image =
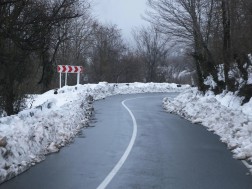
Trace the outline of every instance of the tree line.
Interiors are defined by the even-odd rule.
[[[244,97],[244,103],[249,100],[252,94],[252,86],[249,77],[251,73],[251,55],[252,41],[251,37],[252,25],[252,1],[246,0],[148,0],[148,10],[144,18],[151,24],[134,29],[133,33],[135,45],[126,43],[119,28],[115,25],[103,24],[96,20],[92,14],[92,6],[88,0],[0,0],[0,109],[10,115],[19,112],[27,94],[40,93],[50,89],[58,87],[59,77],[56,71],[57,65],[83,65],[85,71],[81,78],[81,83],[95,83],[100,81],[115,82],[172,82],[197,84],[199,90],[205,92],[210,89],[216,94],[226,91],[236,92]],[[72,85],[76,84],[76,78],[70,76],[68,84]]]
[[[248,101],[252,95],[252,86],[249,80],[249,75],[251,71],[251,61],[252,39],[251,33],[252,29],[252,0],[148,0],[148,4],[150,8],[146,19],[159,29],[160,32],[168,36],[172,37],[174,41],[183,45],[189,55],[193,57],[197,75],[197,83],[199,90],[205,92],[211,90],[218,94],[224,91],[238,92],[238,94],[245,97],[244,103]],[[211,85],[205,81],[210,78],[215,83]]]
[[[0,112],[10,115],[17,113],[22,109],[25,104],[25,99],[28,94],[40,93],[50,89],[58,87],[59,77],[56,71],[57,65],[80,65],[84,66],[85,74],[82,74],[81,83],[92,83],[101,81],[114,82],[162,82],[167,81],[171,78],[166,76],[167,72],[163,71],[174,57],[169,61],[169,40],[153,26],[139,28],[134,30],[135,47],[126,43],[123,39],[120,29],[115,25],[108,25],[99,23],[92,15],[92,9],[89,0],[0,0]],[[76,83],[76,78],[70,77],[68,84],[72,85]],[[184,65],[181,61],[179,65]],[[175,82],[177,78],[172,78]],[[184,66],[180,66],[179,70]]]

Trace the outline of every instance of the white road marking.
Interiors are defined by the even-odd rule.
[[[107,186],[111,181],[120,169],[125,162],[129,155],[135,142],[137,134],[137,123],[135,118],[133,114],[129,108],[125,105],[125,102],[129,100],[134,100],[132,99],[127,99],[121,102],[124,107],[129,113],[132,119],[133,123],[133,130],[131,139],[129,144],[126,150],[121,158],[115,166],[103,181],[97,188],[98,189],[105,189]]]
[[[252,165],[251,165],[248,163],[246,162],[248,161],[242,160],[242,163],[248,168],[252,175]]]

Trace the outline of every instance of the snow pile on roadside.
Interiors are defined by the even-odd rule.
[[[86,95],[82,96],[79,96],[70,103],[65,104],[61,106],[57,106],[57,102],[56,98],[48,99],[42,104],[32,109],[23,111],[16,115],[3,118],[0,119],[0,137],[5,143],[4,145],[0,145],[0,182],[10,178],[22,172],[34,164],[43,160],[46,154],[58,151],[60,147],[64,146],[67,143],[77,134],[78,130],[86,124],[88,120],[92,108],[88,101]]]
[[[213,93],[209,92],[203,96],[196,88],[190,89],[182,93],[174,99],[166,98],[163,101],[164,108],[171,113],[175,113],[195,123],[200,123],[208,128],[208,130],[212,131],[220,136],[221,141],[226,143],[229,149],[231,149],[234,154],[234,157],[238,159],[246,159],[252,161],[252,100],[242,106],[240,105],[242,100],[241,98],[236,96],[231,93],[225,93],[215,96]]]
[[[156,83],[149,83],[145,84],[141,83],[119,84],[109,84],[105,82],[102,82],[98,84],[90,84],[73,86],[71,87],[67,86],[62,88],[57,91],[58,94],[54,94],[54,90],[49,91],[41,95],[34,95],[31,99],[27,99],[27,103],[31,108],[23,111],[16,115],[0,118],[0,183],[17,175],[36,163],[42,161],[47,153],[57,152],[59,148],[71,141],[81,128],[88,125],[88,121],[93,110],[92,103],[93,99],[95,100],[102,99],[108,96],[119,94],[126,94],[152,92],[179,92],[184,90],[190,86],[183,86],[179,87],[175,84],[168,84],[164,83],[160,84]]]

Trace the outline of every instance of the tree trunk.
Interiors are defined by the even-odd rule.
[[[229,77],[230,65],[231,59],[230,61],[231,55],[231,30],[230,11],[230,7],[229,0],[222,0],[222,11],[223,37],[223,54],[224,70],[224,74],[226,86],[228,91],[233,91],[234,89],[234,87],[230,78]]]
[[[14,106],[13,108],[14,101],[13,86],[14,85],[5,86],[7,87],[6,93],[7,91],[8,95],[6,95],[5,104],[4,108],[8,116],[13,115],[14,113]]]
[[[205,91],[207,90],[205,85],[204,82],[203,76],[200,66],[199,59],[198,61],[195,57],[194,60],[195,58],[196,71],[198,79],[198,84],[197,84],[200,91],[206,92]]]

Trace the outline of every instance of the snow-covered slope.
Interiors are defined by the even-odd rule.
[[[176,113],[189,120],[195,123],[200,123],[208,128],[208,130],[212,131],[220,136],[221,141],[226,143],[229,149],[231,149],[234,154],[234,157],[238,159],[246,159],[252,161],[252,100],[245,104],[246,105],[241,106],[242,99],[238,97],[231,93],[224,93],[220,95],[215,96],[213,93],[209,92],[205,95],[200,94],[197,89],[189,89],[182,93],[174,99],[165,98],[163,101],[164,108],[169,112]]]
[[[64,87],[56,92],[59,94],[54,94],[53,90],[47,92],[41,95],[34,96],[27,102],[31,108],[23,111],[16,115],[0,118],[0,182],[11,178],[27,169],[36,163],[44,159],[46,154],[58,151],[60,147],[61,147],[68,143],[78,132],[81,128],[88,125],[88,121],[92,112],[92,99],[96,100],[104,98],[110,95],[152,92],[180,92],[189,86],[176,87],[178,86],[175,84],[165,84],[149,83],[145,84],[141,83],[121,84],[109,84],[105,82],[97,84],[89,84],[70,87]]]

